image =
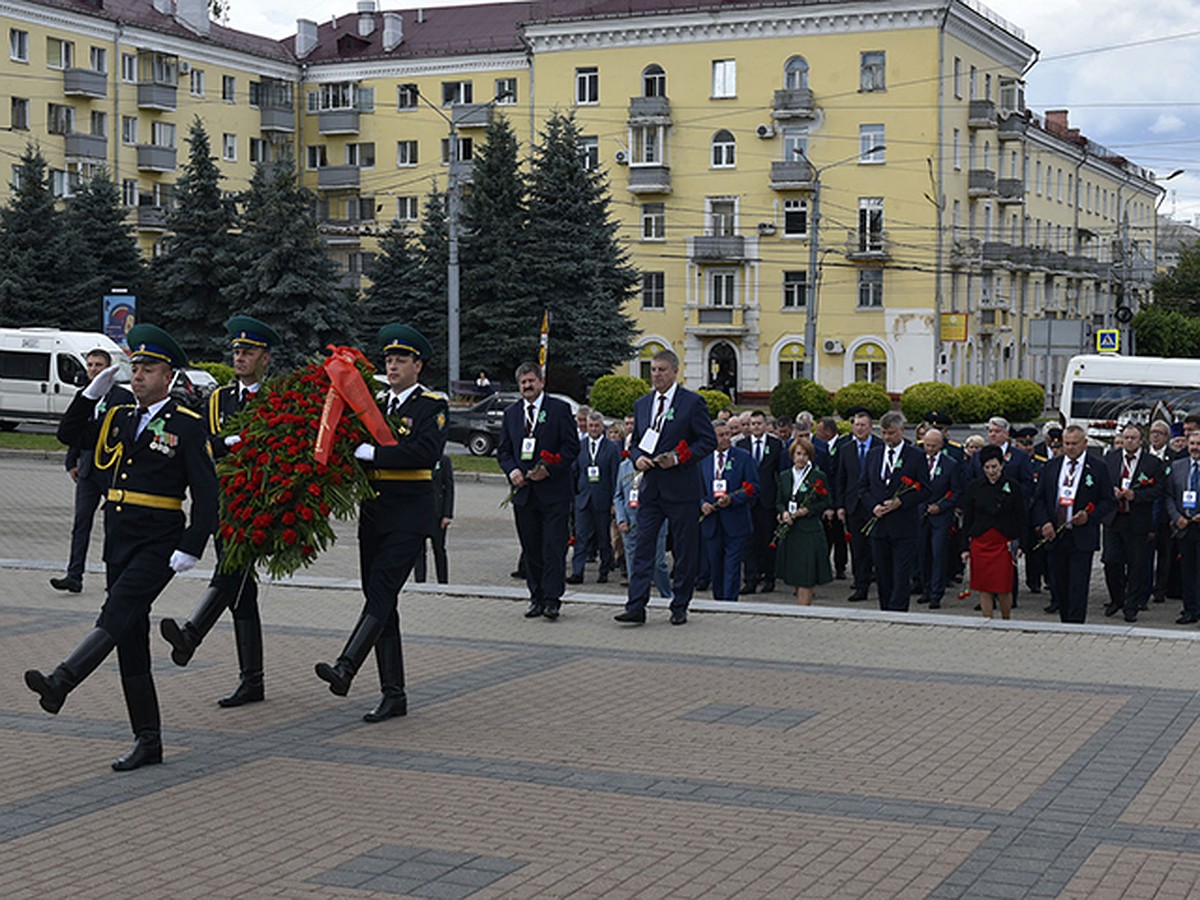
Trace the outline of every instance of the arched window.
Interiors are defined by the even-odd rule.
[[[649,383],[651,379],[651,365],[654,355],[666,348],[661,343],[654,341],[650,341],[642,346],[639,350],[639,375]]]
[[[803,57],[795,56],[788,59],[784,68],[784,87],[788,90],[806,89],[808,85],[808,63]]]
[[[712,168],[733,168],[736,163],[736,144],[734,136],[728,130],[722,129],[714,134],[712,141]]]
[[[797,341],[793,341],[786,344],[780,349],[778,357],[778,373],[780,382],[795,379],[802,377],[805,354],[803,344]]]
[[[886,387],[887,383],[887,354],[879,344],[872,342],[864,342],[856,348],[853,355],[854,375],[854,380],[873,382]]]
[[[643,97],[666,97],[666,77],[664,69],[656,64],[650,64],[642,71]]]

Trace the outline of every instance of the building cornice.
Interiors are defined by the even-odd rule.
[[[1081,146],[1040,128],[1030,127],[1026,133],[1030,146],[1038,146],[1048,151],[1068,158],[1075,164],[1081,161],[1083,169],[1114,181],[1122,183],[1154,197],[1164,192],[1164,188],[1151,179],[1143,177],[1103,158],[1089,153]]]
[[[461,74],[475,72],[526,70],[530,64],[524,53],[504,53],[500,54],[451,56],[402,60],[384,58],[349,62],[314,62],[307,67],[304,80],[308,83],[325,83],[347,81]]]

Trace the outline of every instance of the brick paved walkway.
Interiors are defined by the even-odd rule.
[[[862,610],[847,618],[697,612],[686,628],[670,628],[660,608],[642,629],[616,626],[610,597],[571,603],[558,623],[523,620],[523,604],[499,598],[406,591],[402,601],[411,708],[408,718],[367,726],[358,717],[375,701],[375,669],[369,662],[347,700],[335,698],[312,673],[312,662],[335,656],[359,608],[357,593],[333,579],[264,587],[268,702],[232,711],[215,707],[236,677],[231,629],[222,621],[187,670],[175,668],[157,638],[155,663],[164,715],[167,764],[118,776],[107,764],[130,740],[112,660],[71,696],[59,717],[45,716],[20,681],[23,668],[52,666],[93,621],[98,595],[58,595],[45,586],[45,571],[9,562],[0,607],[0,755],[0,897],[532,897],[1047,897],[1194,896],[1200,889],[1200,666],[1191,633],[990,626],[949,615],[918,625]],[[155,616],[185,614],[204,581],[177,578],[155,608]]]

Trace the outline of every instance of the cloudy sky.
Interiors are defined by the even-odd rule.
[[[1069,108],[1071,123],[1090,138],[1145,166],[1163,178],[1179,168],[1186,171],[1163,186],[1168,189],[1161,211],[1188,221],[1200,216],[1200,0],[1157,0],[1150,4],[1126,0],[988,0],[987,7],[1025,30],[1027,40],[1040,50],[1040,60],[1029,73],[1026,101],[1036,111]],[[322,19],[355,11],[355,0],[230,0],[229,26],[279,38],[294,34],[296,18]],[[447,0],[405,3],[382,1],[381,9],[447,6]]]

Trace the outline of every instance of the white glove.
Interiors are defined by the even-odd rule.
[[[175,573],[180,574],[190,570],[196,566],[200,559],[184,551],[179,550],[175,550],[172,554],[169,561],[169,566]]]
[[[373,462],[375,458],[375,446],[370,443],[361,443],[355,450],[354,454],[357,459],[364,462]]]
[[[240,435],[231,435],[224,438],[224,445],[230,450],[243,440]]]
[[[115,364],[100,372],[90,384],[83,389],[83,396],[90,400],[98,400],[102,398],[113,388],[120,366]]]

